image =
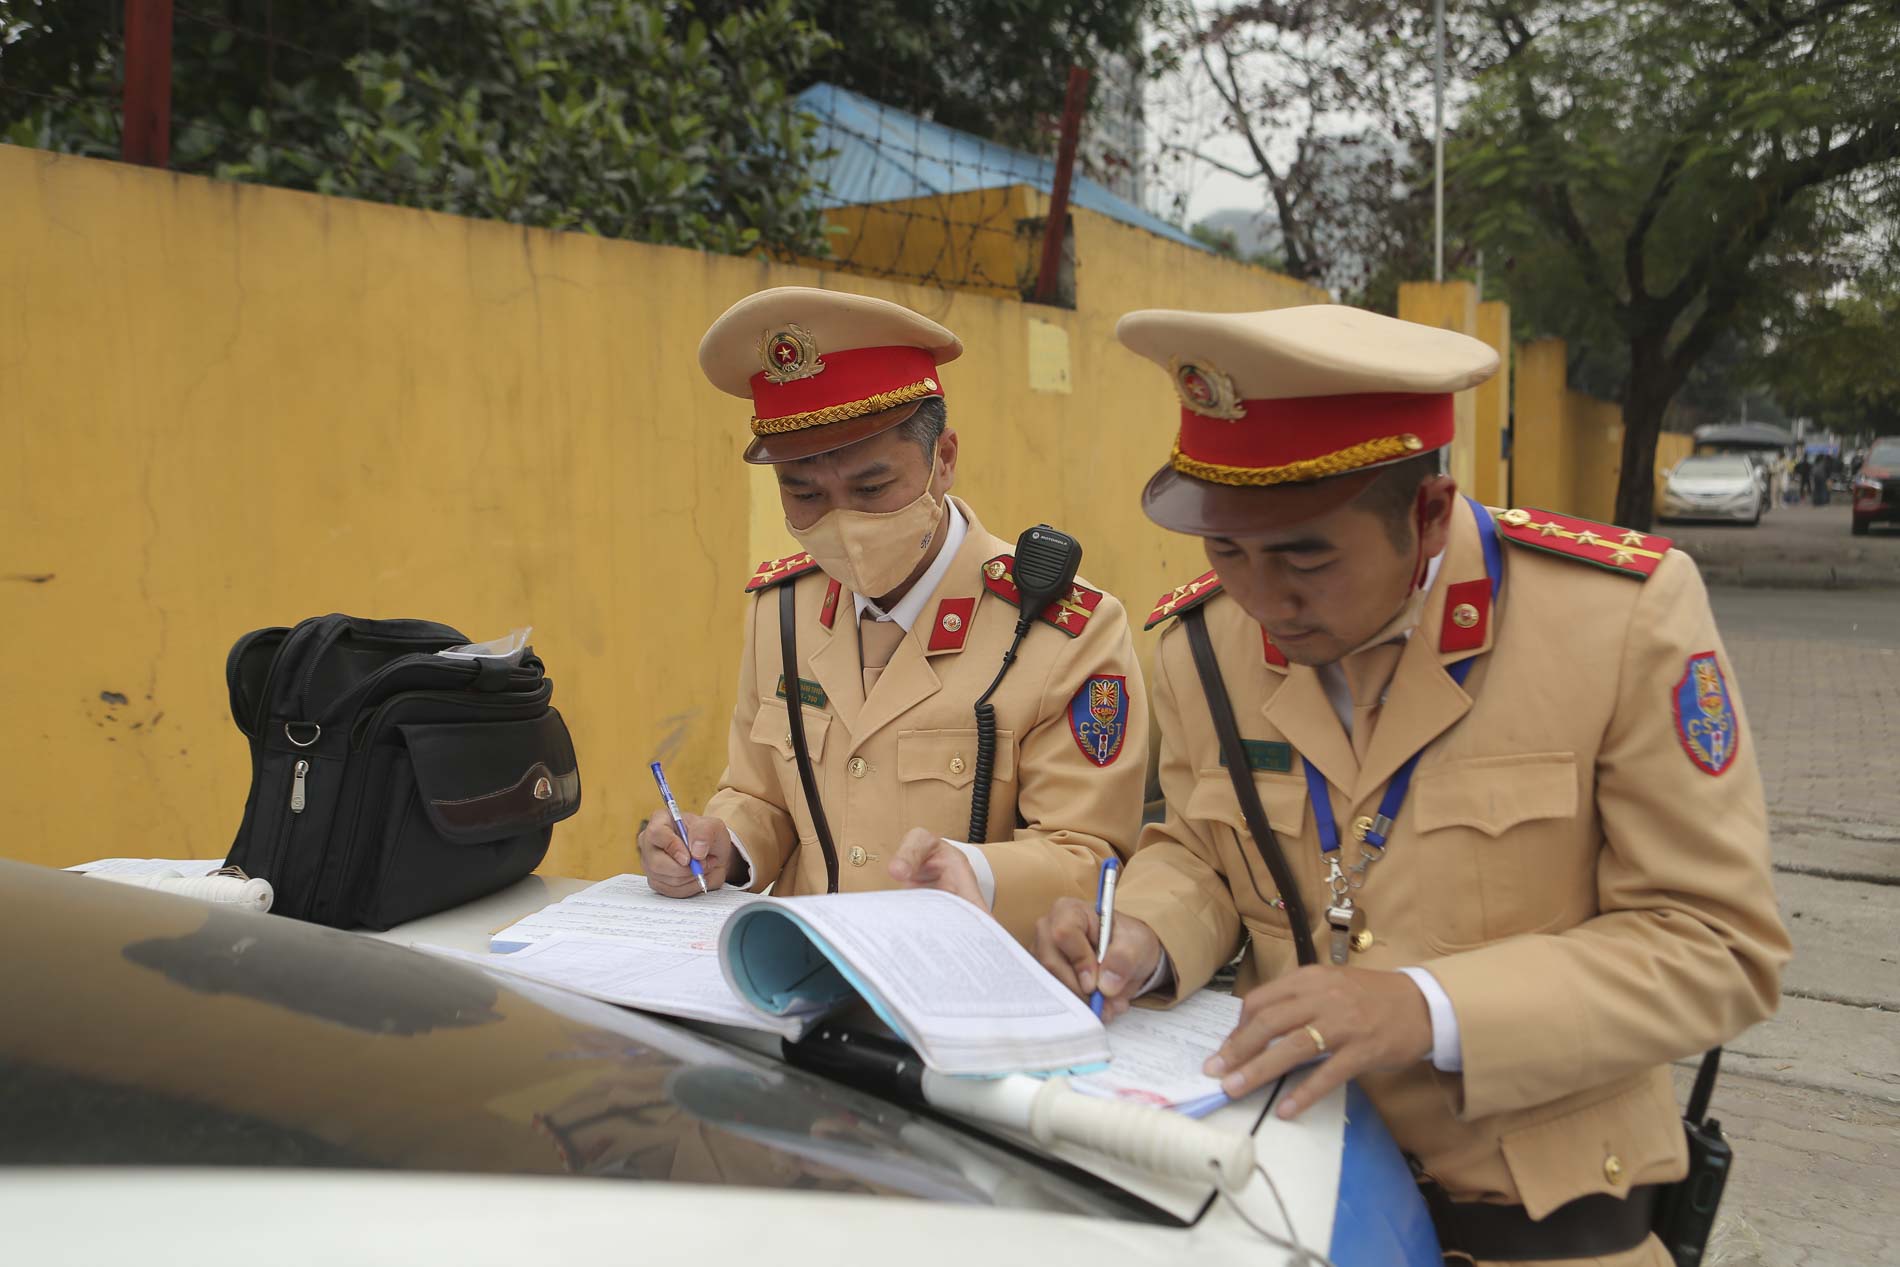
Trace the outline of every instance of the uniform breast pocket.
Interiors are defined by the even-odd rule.
[[[963,839],[969,828],[970,803],[978,756],[976,729],[904,730],[897,737],[897,769],[905,828],[923,827],[952,839]],[[1008,837],[1014,826],[1016,755],[1013,731],[998,731],[991,780],[989,839]]]
[[[1412,795],[1413,825],[1429,890],[1419,911],[1433,945],[1450,950],[1574,923],[1592,913],[1595,901],[1593,832],[1579,812],[1581,792],[1576,759],[1570,752],[1476,757],[1419,769]]]
[[[773,751],[783,803],[791,807],[797,831],[802,841],[816,841],[816,831],[806,810],[791,737],[789,713],[785,704],[777,700],[761,700],[750,734],[752,742]],[[815,770],[820,769],[831,720],[829,715],[806,708],[802,714],[807,745]]]
[[[1250,933],[1290,939],[1291,935],[1284,911],[1273,904],[1279,894],[1261,853],[1247,829],[1227,769],[1199,770],[1184,814],[1212,837],[1228,884]],[[1303,873],[1294,858],[1300,847],[1307,813],[1306,786],[1300,775],[1254,774],[1254,781],[1269,823],[1297,877]]]

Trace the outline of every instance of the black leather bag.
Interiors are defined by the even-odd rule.
[[[530,647],[518,664],[444,657],[435,653],[469,641],[452,627],[420,620],[366,620],[334,614],[246,634],[232,649],[226,665],[232,717],[250,743],[254,774],[243,817],[227,862],[273,883],[275,913],[338,927],[386,928],[490,894],[529,874],[545,856],[554,823],[579,810],[581,781],[564,720],[550,705],[552,685]]]

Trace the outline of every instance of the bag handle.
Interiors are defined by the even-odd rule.
[[[795,582],[787,582],[779,587],[780,644],[790,733],[802,789],[824,859],[828,893],[838,893],[840,888],[838,857],[819,796],[808,747],[803,718],[803,697],[797,672]]]
[[[1244,822],[1279,891],[1294,939],[1298,964],[1305,965],[1319,962],[1305,906],[1290,866],[1268,822],[1243,747],[1229,697],[1204,622],[1204,610],[1197,606],[1179,617],[1185,626],[1196,668]]]

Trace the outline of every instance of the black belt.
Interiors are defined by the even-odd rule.
[[[1427,1180],[1419,1183],[1445,1254],[1462,1255],[1477,1261],[1538,1261],[1609,1256],[1640,1245],[1652,1230],[1659,1185],[1634,1186],[1626,1198],[1597,1193],[1575,1199],[1534,1221],[1523,1206],[1452,1201],[1443,1188]]]

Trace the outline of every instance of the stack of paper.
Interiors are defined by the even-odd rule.
[[[224,868],[224,859],[208,860],[203,859],[177,860],[134,858],[108,858],[80,864],[66,869],[70,871],[105,876],[145,877],[174,875],[185,878],[203,877]]]

